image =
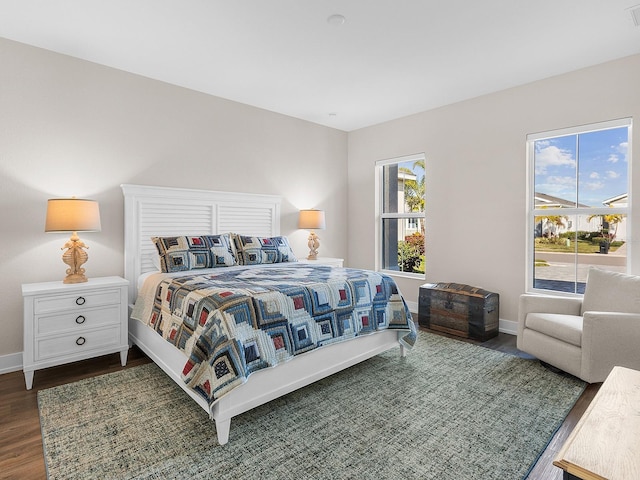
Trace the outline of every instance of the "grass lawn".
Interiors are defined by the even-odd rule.
[[[576,243],[577,245],[577,253],[599,253],[599,245],[588,241],[581,241],[571,242],[570,246],[563,244],[557,244],[535,243],[535,252],[551,252],[572,253],[576,253]],[[610,245],[609,251],[610,253],[615,252],[620,245],[617,241]]]

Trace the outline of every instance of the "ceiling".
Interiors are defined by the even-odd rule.
[[[640,27],[636,26],[631,13],[640,0],[199,0],[0,0],[0,36],[184,87],[317,123],[348,131],[630,55],[640,53]],[[334,13],[345,17],[344,24],[327,21]]]

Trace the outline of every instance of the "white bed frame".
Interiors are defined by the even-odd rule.
[[[122,185],[125,201],[125,276],[129,283],[129,306],[135,302],[139,275],[155,269],[151,260],[156,251],[149,237],[176,235],[201,235],[231,232],[248,235],[273,236],[280,234],[280,196],[248,194],[134,185]],[[219,445],[228,443],[231,418],[399,345],[402,357],[406,352],[398,340],[402,332],[387,330],[327,346],[299,355],[287,362],[252,374],[246,383],[234,389],[220,399],[210,408],[206,400],[190,389],[182,380],[181,373],[187,359],[185,354],[166,341],[152,329],[136,320],[129,319],[129,340],[143,351],[192,398],[206,411],[215,422]]]

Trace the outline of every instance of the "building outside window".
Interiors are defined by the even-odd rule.
[[[529,180],[528,185],[527,291],[561,292],[571,294],[584,294],[588,270],[591,265],[605,270],[627,272],[627,233],[631,219],[629,169],[631,161],[631,118],[529,135],[527,139]]]
[[[424,278],[426,261],[425,256],[425,155],[419,154],[380,161],[376,163],[376,194],[378,199],[376,211],[377,220],[376,243],[376,269],[393,273],[400,272],[407,275]]]

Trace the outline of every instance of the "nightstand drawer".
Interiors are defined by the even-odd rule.
[[[34,313],[38,314],[83,308],[87,308],[113,304],[117,305],[120,304],[120,290],[114,289],[112,290],[100,290],[88,291],[72,294],[44,296],[38,297],[34,299]]]
[[[118,346],[120,339],[120,324],[106,328],[81,332],[62,336],[48,337],[40,339],[36,339],[35,352],[35,361],[58,357],[64,355],[73,355],[77,354],[81,355],[85,352],[110,346]]]
[[[73,331],[80,331],[101,326],[120,324],[120,305],[113,305],[100,308],[92,309],[79,309],[75,312],[64,312],[59,314],[47,316],[38,316],[35,318],[36,326],[35,330],[36,336],[46,335],[58,332]]]

